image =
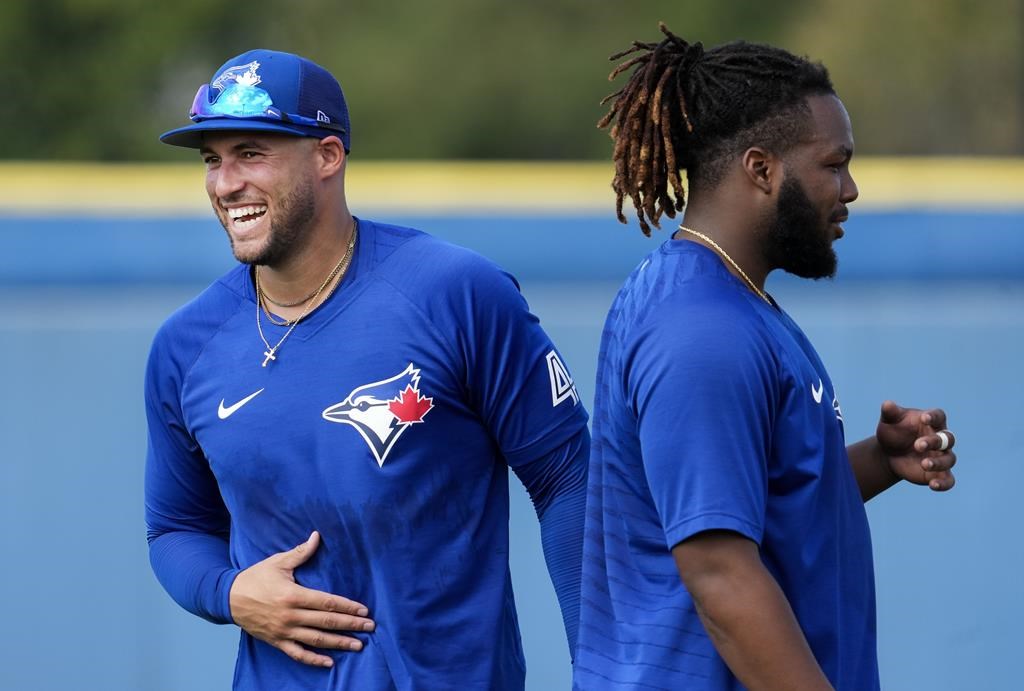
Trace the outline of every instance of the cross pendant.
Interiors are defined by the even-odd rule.
[[[276,349],[272,348],[262,353],[266,356],[262,364],[262,367],[266,367],[269,361],[277,359],[274,353]]]

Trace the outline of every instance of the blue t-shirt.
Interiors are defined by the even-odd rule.
[[[509,276],[479,256],[414,230],[361,221],[355,258],[344,281],[332,298],[299,323],[267,367],[261,366],[266,348],[257,333],[255,296],[249,267],[238,266],[166,321],[154,340],[146,377],[149,446],[146,483],[146,513],[154,570],[179,604],[215,622],[230,622],[228,593],[237,571],[305,541],[314,528],[322,534],[320,550],[295,573],[298,584],[364,602],[377,625],[360,653],[329,651],[335,663],[331,670],[303,665],[242,632],[234,686],[246,689],[523,689],[524,664],[508,567],[508,467],[529,478],[537,501],[579,482],[579,527],[585,490],[587,417],[567,369]],[[268,342],[276,344],[287,329],[262,322]]]
[[[828,374],[805,335],[781,309],[768,305],[729,272],[715,252],[687,240],[669,240],[644,260],[630,276],[611,307],[602,338],[595,400],[579,636],[574,681],[578,690],[659,689],[729,690],[742,688],[716,651],[679,576],[670,549],[691,536],[707,530],[731,530],[757,542],[764,563],[780,585],[820,666],[836,688],[860,691],[878,688],[873,570],[866,512],[846,453],[841,410]]]

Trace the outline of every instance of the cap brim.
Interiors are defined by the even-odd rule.
[[[227,132],[231,131],[279,133],[296,136],[322,138],[335,133],[319,129],[311,129],[296,125],[263,121],[232,118],[204,120],[185,127],[179,128],[166,132],[159,137],[161,142],[175,146],[198,149],[203,146],[203,135],[207,132]]]

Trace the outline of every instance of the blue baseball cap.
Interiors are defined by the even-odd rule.
[[[347,154],[350,149],[350,124],[347,106],[340,84],[326,69],[303,57],[289,53],[259,49],[247,52],[229,60],[217,70],[210,82],[199,87],[189,114],[193,124],[166,132],[159,137],[163,143],[190,148],[201,148],[204,134],[211,131],[251,131],[274,132],[321,139],[333,135],[340,138]]]

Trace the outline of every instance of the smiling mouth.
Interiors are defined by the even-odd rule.
[[[243,231],[257,224],[267,212],[268,208],[266,205],[249,205],[251,206],[232,208],[226,210],[234,228]]]

